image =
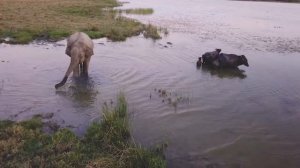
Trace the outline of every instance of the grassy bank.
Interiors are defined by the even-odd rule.
[[[40,118],[34,118],[28,121],[19,122],[5,121],[0,121],[0,167],[59,167],[63,168],[80,167],[92,168],[96,167],[107,168],[155,168],[166,167],[166,163],[163,158],[163,154],[162,147],[154,149],[145,149],[133,143],[131,139],[128,122],[127,109],[127,104],[124,96],[120,96],[116,107],[112,111],[105,107],[102,121],[94,123],[89,127],[85,136],[81,139],[75,136],[74,133],[67,129],[60,129],[51,136],[42,132],[43,124]]]
[[[122,10],[127,14],[131,14],[146,15],[153,14],[154,10],[153,12],[153,9],[149,8],[136,8],[134,9],[130,9]]]
[[[120,41],[124,40],[128,37],[140,34],[148,31],[147,26],[140,23],[134,20],[118,16],[118,12],[110,9],[122,5],[116,1],[118,0],[24,0],[1,0],[0,11],[0,37],[4,42],[11,43],[27,43],[35,39],[40,39],[52,41],[55,41],[67,36],[76,31],[83,31],[90,35],[93,38],[107,37],[114,41]],[[157,31],[150,37],[155,39],[160,38]],[[12,38],[8,41],[3,40],[8,37]]]

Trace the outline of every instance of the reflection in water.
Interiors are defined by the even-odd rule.
[[[0,93],[1,95],[3,88],[4,90],[4,80],[2,80],[0,86]]]
[[[197,66],[197,69],[201,69],[203,71],[201,72],[210,73],[210,75],[219,77],[220,78],[230,78],[228,79],[237,78],[244,79],[248,76],[245,73],[245,71],[238,68],[230,69],[219,69],[211,67],[206,65],[202,65],[201,67],[199,66]]]
[[[74,101],[82,106],[89,106],[93,104],[95,100],[98,93],[99,92],[95,89],[93,80],[90,78],[81,77],[79,78],[73,78],[73,83],[65,90],[67,91],[56,91],[56,95],[57,94],[70,99],[73,101]]]

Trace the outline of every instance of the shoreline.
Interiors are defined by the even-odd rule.
[[[75,32],[81,31],[87,33],[92,39],[96,39],[106,37],[113,41],[125,41],[127,37],[138,36],[136,35],[143,34],[147,38],[157,39],[161,38],[158,32],[158,28],[149,24],[147,25],[135,20],[121,16],[119,11],[112,8],[124,5],[116,0],[108,0],[104,1],[98,0],[92,1],[52,0],[54,1],[30,0],[25,1],[15,0],[3,0],[2,4],[0,7],[0,42],[12,44],[27,44],[35,40],[43,40],[51,42],[59,41]],[[140,9],[141,12],[145,11],[149,11],[149,9]]]
[[[135,143],[131,135],[130,131],[126,100],[123,94],[119,94],[116,106],[109,109],[107,105],[103,107],[103,116],[101,121],[95,122],[90,125],[83,137],[78,137],[70,129],[64,128],[54,128],[43,121],[44,117],[38,115],[29,120],[17,122],[6,120],[0,120],[0,167],[18,167],[26,165],[26,167],[90,167],[107,167],[112,168],[133,167],[166,168],[166,162],[164,152],[167,145],[162,144],[153,148],[145,148]],[[48,126],[52,132],[47,131]]]

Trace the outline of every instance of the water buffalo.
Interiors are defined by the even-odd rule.
[[[212,65],[215,60],[217,60],[219,55],[221,51],[221,49],[216,49],[216,50],[211,52],[207,52],[202,55],[202,63],[206,65]]]
[[[236,68],[241,65],[245,65],[245,66],[249,67],[248,61],[246,57],[243,55],[238,56],[238,55],[233,54],[229,54],[221,53],[218,57],[218,61],[213,62],[213,65],[218,68]]]
[[[197,62],[196,65],[197,67],[201,67],[201,66],[203,62],[202,61],[202,57],[199,57]]]

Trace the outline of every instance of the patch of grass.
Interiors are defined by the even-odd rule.
[[[86,33],[93,39],[105,37],[105,34],[103,32],[97,31],[93,31],[87,30],[89,31],[83,31]]]
[[[55,41],[62,39],[62,37],[65,37],[70,35],[70,32],[69,32],[65,30],[56,29],[58,30],[54,30],[48,31],[48,35],[47,35],[50,40]]]
[[[118,12],[111,8],[122,5],[116,1],[118,0],[83,0],[81,1],[67,0],[1,0],[0,11],[0,41],[4,41],[3,39],[7,37],[12,39],[6,43],[18,43],[25,44],[30,42],[35,39],[40,39],[54,41],[64,38],[77,31],[83,31],[90,35],[93,38],[107,37],[115,41],[123,41],[128,37],[140,34],[145,31],[145,26],[141,23],[128,18],[120,17]],[[151,13],[150,9],[137,9],[130,12],[145,13]]]
[[[74,6],[76,7],[71,7],[63,9],[62,12],[66,13],[67,14],[73,15],[84,16],[88,16],[93,14],[95,15],[97,14],[92,12],[94,11],[87,9],[89,8],[85,8],[78,6]]]
[[[144,31],[145,29],[144,33],[144,37],[146,38],[159,39],[161,38],[161,37],[158,31],[158,28],[150,24],[146,25],[144,25]]]
[[[32,41],[34,37],[35,36],[37,36],[34,33],[29,30],[25,30],[21,31],[0,31],[1,37],[7,37],[11,38],[10,43],[15,44],[25,44],[29,42],[27,41]]]
[[[43,125],[40,118],[34,118],[30,120],[21,122],[4,121],[0,121],[0,167],[71,167],[83,167],[92,168],[96,167],[107,168],[138,168],[142,167],[149,168],[159,168],[166,167],[166,162],[163,154],[165,146],[148,149],[143,148],[135,144],[132,140],[130,132],[127,109],[127,103],[124,95],[119,95],[116,107],[110,110],[107,106],[103,107],[103,117],[101,121],[93,123],[88,129],[86,135],[80,139],[74,133],[67,129],[60,129],[52,135],[46,134],[42,132]]]
[[[144,15],[150,15],[154,13],[154,10],[151,8],[137,8],[133,9],[129,9],[121,10],[121,12],[126,12],[124,13],[129,14]]]
[[[32,33],[29,31],[22,31],[14,33],[12,37],[15,38],[17,43],[19,43],[24,44],[29,41],[32,41],[33,39]]]
[[[32,118],[31,120],[20,122],[20,125],[26,129],[32,129],[32,130],[41,128],[42,127],[42,123],[40,118],[36,117],[38,118]]]

